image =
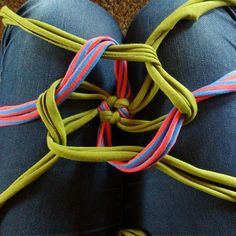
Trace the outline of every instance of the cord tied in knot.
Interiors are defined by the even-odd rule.
[[[108,122],[111,124],[117,124],[120,120],[121,117],[125,118],[129,118],[129,112],[127,108],[129,106],[129,102],[127,98],[118,98],[115,96],[110,96],[108,99],[103,101],[98,108],[101,122]]]
[[[126,98],[118,98],[115,96],[110,96],[109,98],[108,96],[107,102],[108,106],[112,108],[113,107],[118,109],[122,107],[128,107],[129,105],[129,100]]]

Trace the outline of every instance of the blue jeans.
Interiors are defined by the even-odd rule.
[[[137,174],[123,174],[105,163],[101,164],[74,162],[62,159],[46,174],[6,203],[0,211],[0,235],[114,235],[119,229],[128,227],[143,229],[151,235],[236,235],[236,208],[234,204],[217,199],[179,183],[153,168]],[[164,41],[158,51],[159,57],[165,69],[187,87],[192,90],[208,84],[236,68],[236,36],[235,31],[236,23],[234,9],[222,8],[208,13],[195,22],[181,21]],[[0,63],[0,106],[21,103],[35,98],[57,79],[63,77],[74,54],[50,44],[15,27],[10,26],[5,31],[2,42]],[[86,39],[100,35],[109,35],[121,43],[144,42],[155,27],[185,0],[153,0],[141,10],[132,23],[124,40],[118,26],[109,14],[99,6],[87,0],[74,1],[70,0],[30,0],[18,11],[21,16],[42,20]],[[178,141],[171,154],[198,167],[235,175],[236,157],[236,124],[236,93],[215,98],[199,104],[199,113],[196,119],[182,130]],[[0,193],[22,173],[48,152],[45,140],[46,130],[42,122],[38,120],[28,124],[0,129]],[[102,59],[87,79],[112,93],[115,88],[115,80],[113,74],[113,62]],[[96,145],[96,131],[100,122],[96,119],[69,137],[69,145],[86,146]],[[169,111],[171,105],[166,97],[161,93],[136,117],[151,119]],[[145,66],[141,63],[129,63],[129,77],[133,91],[138,92],[146,73]],[[115,140],[117,144],[124,142],[129,144],[144,145],[152,138],[153,132],[137,135],[127,134],[115,130]],[[79,101],[67,101],[59,108],[64,117],[96,106],[97,102]]]

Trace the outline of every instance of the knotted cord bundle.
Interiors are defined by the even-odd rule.
[[[64,77],[56,81],[43,93],[37,99],[23,104],[0,107],[0,127],[17,125],[27,123],[40,117],[48,130],[47,143],[50,152],[22,175],[4,191],[0,195],[0,206],[22,189],[38,178],[49,169],[61,158],[77,161],[94,162],[108,162],[116,168],[124,172],[135,172],[144,170],[154,165],[158,169],[183,183],[219,198],[229,201],[236,202],[236,192],[231,189],[236,187],[236,178],[223,174],[197,168],[169,155],[172,148],[175,144],[182,126],[192,121],[197,114],[197,103],[216,96],[236,92],[236,71],[231,72],[211,84],[191,92],[164,70],[157,56],[156,51],[161,43],[168,33],[181,19],[196,20],[204,13],[217,7],[236,5],[236,0],[225,1],[221,0],[190,0],[178,8],[157,27],[144,44],[136,44],[118,45],[116,41],[109,37],[97,37],[87,41],[43,22],[18,16],[6,7],[1,8],[0,14],[3,18],[3,24],[19,26],[24,30],[60,47],[77,52]],[[115,95],[111,95],[101,88],[85,81],[86,77],[99,61],[101,57],[114,60],[114,71],[117,87]],[[100,117],[101,122],[97,135],[97,147],[77,147],[67,146],[67,136],[80,128],[96,117]],[[116,125],[121,129],[127,132],[138,133],[156,129],[156,133],[146,147],[134,146],[112,146],[112,132],[111,125]],[[135,119],[135,115],[150,103],[160,88],[170,100],[174,106],[169,113],[151,121]],[[62,119],[57,107],[67,99],[91,99],[100,100],[99,106],[84,112]],[[127,74],[127,61],[137,61],[145,63],[148,73],[140,90],[136,95],[132,94]],[[89,92],[88,93],[80,92],[80,88]]]

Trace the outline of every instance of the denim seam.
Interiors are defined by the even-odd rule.
[[[0,70],[0,85],[3,80],[4,63],[4,60],[7,52],[9,48],[13,41],[15,41],[16,36],[21,32],[20,29],[17,33],[16,31],[13,36],[10,36],[12,31],[12,30],[14,26],[7,26],[7,27],[4,31],[2,41],[1,53]],[[9,36],[10,38],[10,39],[8,42]]]
[[[7,49],[7,47],[6,43],[7,39],[5,38],[9,38],[10,30],[11,30],[11,26],[7,26],[4,31],[3,33],[1,45],[1,56],[0,60],[1,58],[0,63],[0,85],[2,81],[3,66],[5,53]]]

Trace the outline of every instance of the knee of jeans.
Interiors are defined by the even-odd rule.
[[[68,32],[87,39],[101,35],[108,35],[114,38],[119,42],[123,41],[122,40],[122,35],[118,25],[108,12],[97,4],[92,2],[88,0],[82,0],[78,1],[74,0],[34,0],[30,0],[23,5],[23,6],[19,12],[22,16],[37,19],[46,22],[64,30]]]
[[[129,43],[129,41],[134,41],[142,43],[144,43],[155,28],[168,16],[176,9],[184,3],[187,1],[185,0],[151,0],[149,3],[142,8],[132,22],[128,31],[126,39]]]
[[[125,40],[126,43],[145,43],[149,36],[158,25],[168,16],[176,9],[186,1],[184,0],[152,0],[142,8],[136,16],[132,22],[128,30]],[[147,73],[146,69],[144,64],[138,63],[140,64],[134,63],[129,63],[129,76],[132,87],[135,92],[139,90]]]
[[[70,0],[66,1],[62,0],[28,0],[19,11],[18,14],[24,17],[40,20],[53,25],[77,36],[87,39],[102,35],[106,36],[110,36],[118,41],[118,43],[122,42],[123,37],[117,24],[111,16],[102,8],[98,5],[88,0]],[[1,59],[0,64],[3,64],[3,58],[6,63],[7,55],[10,59],[12,53],[15,49],[22,48],[22,45],[27,45],[27,51],[24,55],[32,53],[39,55],[42,59],[49,51],[54,52],[51,58],[52,62],[54,59],[63,65],[69,64],[69,63],[72,58],[73,54],[68,54],[59,48],[52,48],[51,45],[36,37],[24,32],[18,27],[10,27],[9,32],[4,38],[4,55]],[[101,60],[98,65],[94,69],[89,76],[88,80],[92,82],[106,90],[112,93],[115,83],[115,79],[113,75],[113,61]],[[57,71],[55,75],[56,78],[63,75],[65,71],[64,65],[55,71]],[[3,66],[0,66],[0,70],[3,70]]]

